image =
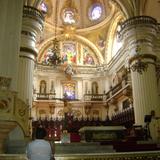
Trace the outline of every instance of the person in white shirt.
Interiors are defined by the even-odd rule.
[[[45,129],[41,127],[40,127],[36,129],[36,139],[31,142],[27,145],[26,151],[27,157],[30,160],[49,160],[54,159],[52,148],[51,144],[43,138],[47,137],[46,136],[46,134],[47,134]]]

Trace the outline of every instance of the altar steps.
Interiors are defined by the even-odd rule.
[[[89,143],[74,143],[62,144],[64,143],[60,144],[56,144],[55,151],[56,154],[78,154],[93,153],[112,153],[116,151],[113,149],[113,145],[104,145],[104,146],[97,142],[91,142]]]
[[[113,148],[116,152],[127,152],[142,151],[156,151],[160,150],[160,145],[155,143],[151,141],[152,142],[145,141],[141,141],[140,143],[137,141],[138,142],[134,141],[116,141],[118,142],[114,141],[116,142],[112,142]],[[104,141],[103,143],[100,144],[105,146],[108,145],[108,142],[105,143]]]

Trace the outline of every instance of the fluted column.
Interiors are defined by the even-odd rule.
[[[131,73],[132,82],[133,94],[133,102],[135,114],[135,123],[139,125],[144,125],[144,119],[145,115],[149,115],[151,111],[152,110],[156,110],[154,111],[158,112],[158,97],[157,86],[155,64],[156,58],[156,54],[153,49],[154,48],[153,43],[156,37],[157,31],[157,27],[158,25],[156,20],[150,17],[144,16],[138,16],[140,17],[135,17],[127,20],[127,21],[122,24],[121,32],[120,33],[123,38],[126,45],[126,49],[128,50],[129,57],[129,61]]]
[[[41,12],[38,10],[32,7],[26,6],[24,6],[23,13],[22,25],[21,38],[21,44],[19,56],[19,63],[18,82],[18,97],[31,106],[32,102],[32,97],[33,79],[33,74],[34,66],[37,54],[36,43],[37,37],[41,34],[43,27],[44,18]]]
[[[154,50],[159,60],[159,62],[157,64],[157,78],[158,88],[159,102],[160,105],[160,23],[158,26],[158,33],[156,37],[156,41],[155,45]],[[160,112],[159,110],[159,114],[160,116]]]
[[[6,77],[11,79],[11,84],[10,89],[13,91],[17,91],[18,67],[18,60],[19,58],[17,53],[19,52],[20,44],[21,27],[22,21],[23,1],[21,0],[0,0],[0,25],[0,77]]]

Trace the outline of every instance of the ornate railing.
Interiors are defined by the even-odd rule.
[[[130,93],[131,85],[129,79],[129,75],[126,75],[126,76],[122,78],[121,82],[120,82],[109,90],[107,93],[103,94],[84,94],[84,101],[105,101],[105,100],[109,101],[118,94],[122,94],[123,91],[126,90],[126,95],[129,91]]]
[[[55,99],[55,97],[56,93],[36,93],[36,99],[39,100],[48,100]]]
[[[105,96],[106,98],[105,94],[85,94],[84,97],[84,101],[101,101],[105,100]]]
[[[42,125],[46,130],[48,134],[47,133],[48,138],[50,137],[54,137],[55,139],[60,140],[61,132],[62,127],[65,122],[67,122],[67,128],[68,132],[73,133],[78,133],[78,130],[83,127],[86,126],[103,126],[112,125],[109,121],[108,119],[104,120],[100,120],[100,118],[94,119],[96,118],[89,118],[73,119],[73,117],[69,117],[69,115],[65,121],[64,117],[63,119],[57,119],[59,118],[53,119],[41,119],[32,122],[33,129],[40,125]]]
[[[131,94],[131,83],[129,79],[129,75],[126,75],[122,80],[122,81],[118,83],[118,84],[113,87],[111,87],[111,89],[105,94],[107,102],[111,101],[113,97],[114,99],[115,97],[120,95],[120,94],[122,95],[127,94]]]

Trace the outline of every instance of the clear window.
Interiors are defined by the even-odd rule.
[[[76,22],[75,17],[75,15],[73,11],[71,10],[65,10],[63,14],[63,19],[64,23],[69,24],[74,24]]]
[[[47,6],[43,1],[40,6],[40,10],[46,13],[48,11],[48,7]]]
[[[89,10],[89,19],[94,20],[98,20],[102,15],[102,8],[101,4],[95,4],[91,6]]]

